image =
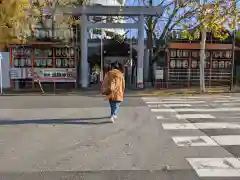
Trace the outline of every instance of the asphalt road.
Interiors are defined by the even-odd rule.
[[[108,101],[102,97],[103,96],[96,94],[98,95],[92,96],[82,96],[78,95],[74,96],[75,95],[65,96],[61,95],[61,96],[48,95],[44,96],[39,96],[35,95],[31,96],[4,96],[0,97],[0,109],[24,109],[41,108],[39,109],[46,108],[82,108],[103,107],[108,107]],[[122,106],[129,107],[141,106],[145,106],[145,104],[141,99],[136,97],[128,96],[123,103]]]
[[[178,112],[179,109],[189,108],[194,109],[211,109],[222,107],[224,102],[214,102],[218,100],[226,99],[225,106],[230,107],[229,102],[234,100],[225,97],[207,98],[201,103],[186,103],[186,98],[181,100],[190,106],[168,106],[173,103],[180,105],[174,97],[172,100],[159,98],[143,100],[137,97],[128,97],[121,107],[119,118],[115,124],[108,123],[108,117],[109,113],[108,102],[99,97],[69,96],[6,96],[0,98],[0,179],[25,179],[78,179],[105,180],[110,179],[149,180],[154,179],[175,180],[196,180],[200,179],[211,180],[218,180],[239,179],[240,176],[230,177],[204,177],[196,173],[192,165],[188,162],[187,158],[230,158],[239,157],[238,145],[225,146],[203,141],[188,142],[187,145],[175,142],[172,137],[187,136],[215,136],[221,131],[221,127],[212,131],[208,129],[180,129],[173,129],[174,125],[170,125],[170,129],[163,126],[164,123],[189,123],[214,121],[203,117],[179,119],[177,115],[194,113],[190,110]],[[203,113],[213,115],[215,122],[221,121],[225,123],[224,117],[231,117],[228,122],[239,121],[238,109],[234,111],[214,111]],[[239,171],[235,169],[236,159],[231,165],[222,165],[223,170],[232,170],[236,175]],[[235,128],[225,132],[230,135],[232,131],[236,135],[240,134],[236,124]],[[149,103],[154,101],[158,106],[148,107]],[[235,97],[235,107],[239,107]],[[151,110],[160,108],[159,112]],[[200,101],[199,99],[194,99],[195,102]],[[168,109],[164,111],[160,109]]]
[[[163,130],[168,131],[172,140],[179,149],[183,150],[187,150],[191,149],[200,153],[196,155],[190,154],[183,157],[191,166],[200,178],[207,178],[211,177],[217,179],[221,178],[230,179],[235,178],[240,179],[240,121],[240,97],[235,95],[236,96],[204,96],[196,97],[174,98],[144,98],[151,111],[162,124]],[[211,153],[215,151],[215,155]],[[199,154],[203,152],[205,154]]]

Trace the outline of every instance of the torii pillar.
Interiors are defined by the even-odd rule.
[[[137,88],[141,88],[140,89],[144,87],[143,73],[144,51],[145,48],[144,43],[144,17],[142,13],[139,17],[139,21],[138,36],[138,43],[137,47],[138,51],[137,60]]]
[[[89,72],[88,55],[88,31],[87,22],[88,24],[87,16],[86,14],[82,14],[81,17],[81,72],[81,87],[83,88],[87,88],[89,84]]]

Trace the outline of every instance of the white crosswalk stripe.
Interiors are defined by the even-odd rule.
[[[164,107],[190,107],[193,105],[189,104],[164,104]]]
[[[156,116],[157,119],[164,119],[164,117],[162,116]]]
[[[226,136],[189,136],[182,136],[172,137],[173,141],[175,142],[177,146],[224,146],[229,145],[227,146],[234,145],[240,145],[240,135],[228,135]]]
[[[219,122],[208,122],[204,123],[163,123],[162,125],[165,130],[175,130],[180,129],[178,130],[195,129],[240,129],[240,122],[223,123]]]
[[[177,146],[220,146],[212,139],[210,138],[212,137],[204,136],[180,136],[178,137],[172,137],[173,140]]]
[[[202,97],[172,98],[160,98],[156,97],[148,98],[142,98],[156,117],[156,119],[161,122],[163,130],[174,133],[171,136],[172,141],[178,148],[192,148],[193,150],[197,148],[223,148],[227,147],[227,151],[231,155],[215,158],[217,157],[200,156],[202,157],[184,157],[189,164],[195,171],[199,177],[237,177],[240,179],[240,108],[240,97],[222,96],[215,97],[207,96]]]
[[[215,117],[209,114],[178,114],[175,116],[179,119],[197,119],[201,118],[201,119],[205,118],[206,119],[211,119],[215,118]]]
[[[146,104],[169,104],[167,103],[175,104],[179,104],[179,103],[183,104],[187,104],[191,103],[192,104],[196,104],[205,103],[205,101],[147,101]]]
[[[240,160],[237,158],[231,157],[228,157],[224,158],[186,158],[186,159],[200,177],[240,177]]]
[[[176,112],[218,112],[227,111],[225,112],[232,111],[240,111],[240,108],[217,108],[209,109],[203,108],[199,108],[193,109],[195,108],[183,108],[185,109],[181,108],[183,109],[175,109]],[[167,112],[167,110],[165,109],[151,109],[152,112]],[[168,112],[172,112],[170,108]]]

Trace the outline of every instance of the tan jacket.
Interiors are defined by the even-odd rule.
[[[109,99],[116,101],[123,101],[125,88],[125,82],[124,78],[123,73],[116,69],[114,69],[110,71],[105,75],[103,83],[103,89],[104,91],[109,90],[110,92],[106,97]]]

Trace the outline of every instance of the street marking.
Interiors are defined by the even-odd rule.
[[[162,124],[163,128],[163,129],[168,130],[173,130],[182,129],[180,130],[185,129],[199,129],[196,127],[191,123],[180,123],[182,124],[176,123],[164,123]]]
[[[212,139],[220,145],[225,146],[236,145],[240,145],[240,135],[225,135],[221,136],[211,136]]]
[[[201,108],[197,109],[198,108],[194,109],[190,108],[180,109],[173,109],[177,112],[221,112],[225,111],[227,112],[232,111],[230,112],[236,111],[240,111],[240,108],[231,108],[227,107],[229,108],[220,108],[204,109],[199,109]],[[166,112],[165,109],[152,109],[152,112]]]
[[[225,123],[217,122],[208,122],[206,123],[164,123],[162,124],[163,128],[163,129],[170,130],[186,130],[203,129],[240,129],[240,123],[238,122]]]
[[[201,177],[240,177],[240,161],[238,158],[230,157],[228,158],[186,158],[186,159],[193,168],[200,178]]]
[[[178,114],[175,116],[179,119],[214,119],[215,117],[209,114]]]
[[[218,101],[213,101],[210,103],[218,103],[216,104],[223,103],[228,103],[232,101],[230,100],[227,101],[223,100],[216,100]]]
[[[142,97],[142,100],[146,101],[149,100],[154,101],[158,100],[159,102],[160,98],[152,97]]]
[[[161,104],[154,104],[153,105],[149,105],[147,106],[151,108],[160,107],[165,107]]]
[[[178,103],[185,104],[196,104],[205,103],[205,101],[183,101],[181,102],[177,101],[152,101],[148,102],[144,102],[147,104],[180,104]]]
[[[157,119],[167,119],[162,116],[156,116]]]
[[[158,97],[140,97],[144,100],[149,100],[156,99],[161,100],[159,99],[164,100],[193,100],[202,99],[206,100],[204,99],[209,100],[207,99],[212,100],[229,100],[233,99],[240,100],[240,98],[229,96],[192,96],[194,97],[190,96],[188,97],[176,97],[172,98]]]
[[[195,96],[191,97],[191,96],[187,98],[192,99],[196,98],[201,99],[212,99],[215,98],[213,99],[219,98],[217,99],[227,98],[231,98],[231,96],[227,96],[217,95],[214,96],[211,95],[207,96]]]
[[[177,146],[235,146],[240,145],[240,135],[223,135],[219,136],[176,136],[172,137],[173,140]]]
[[[191,107],[191,105],[189,104],[164,104],[165,107]]]
[[[229,100],[216,100],[212,102],[216,103],[227,103],[231,101]]]
[[[240,116],[236,117],[221,117],[223,116],[217,118],[222,119],[240,119]],[[237,113],[236,112],[236,114],[237,114]]]
[[[152,112],[177,112],[173,109],[151,109]],[[158,111],[159,110],[161,111]]]
[[[162,99],[160,100],[164,102],[173,101],[177,102],[186,101],[191,102],[196,100],[198,99],[190,99],[184,98],[181,98],[177,99]]]
[[[234,106],[238,105],[239,107],[240,103],[240,102],[236,102],[234,103],[224,103],[220,105],[223,106]]]
[[[173,140],[177,146],[189,146],[187,147],[192,146],[219,146],[214,140],[207,136],[180,136],[176,137],[172,137]]]

